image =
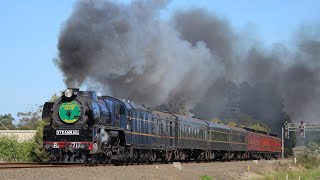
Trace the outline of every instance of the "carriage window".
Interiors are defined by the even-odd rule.
[[[196,133],[196,128],[192,128],[193,130],[193,138],[197,138]]]
[[[199,140],[199,125],[196,130],[196,135]]]
[[[120,115],[125,115],[125,106],[122,104],[120,104]]]

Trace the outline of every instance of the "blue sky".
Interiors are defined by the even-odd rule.
[[[73,0],[30,0],[26,1],[12,0],[2,0],[0,4],[1,9],[0,14],[0,98],[0,114],[10,113],[16,115],[17,112],[34,110],[36,105],[40,105],[50,98],[53,93],[59,93],[66,88],[63,82],[63,76],[52,60],[57,56],[57,44],[59,32],[63,23],[68,17],[72,11],[75,1]],[[246,27],[252,27],[257,36],[264,42],[269,45],[276,42],[286,42],[291,39],[293,34],[301,24],[308,23],[319,22],[320,18],[320,1],[312,0],[303,1],[293,0],[285,0],[281,1],[273,0],[261,0],[257,1],[249,0],[236,1],[232,0],[192,0],[188,1],[180,0],[173,0],[161,15],[167,19],[176,9],[185,9],[193,7],[205,8],[211,13],[227,19],[234,28],[240,30]]]

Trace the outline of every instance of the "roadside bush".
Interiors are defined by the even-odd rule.
[[[40,120],[37,126],[37,131],[35,135],[32,139],[28,141],[18,142],[16,137],[0,136],[0,161],[15,162],[31,162],[29,161],[38,162],[43,162],[47,161],[49,156],[48,155],[45,151],[42,146],[43,142],[43,129],[45,122]]]
[[[294,155],[293,154],[293,149],[291,148],[286,148],[285,146],[284,151],[284,156],[287,157]]]
[[[16,162],[26,162],[31,161],[30,154],[30,153],[32,146],[32,141],[28,141],[20,142],[17,141],[17,138],[13,137],[1,136],[0,139],[0,159],[1,161]]]
[[[201,175],[200,180],[212,180],[214,179],[210,176],[206,175],[202,176]]]
[[[45,162],[47,161],[49,156],[48,155],[45,151],[43,147],[43,130],[45,123],[45,122],[41,120],[41,121],[38,122],[37,129],[35,136],[32,141],[30,155],[30,159],[35,162]]]
[[[269,174],[265,176],[260,178],[255,178],[258,180],[279,180],[286,179],[287,176],[289,180],[294,179],[298,180],[300,176],[300,179],[303,180],[311,180],[318,179],[320,176],[320,169],[318,168],[314,169],[304,169],[296,170],[282,171],[278,171],[270,173],[267,173]]]
[[[300,162],[302,166],[303,166],[307,169],[310,169],[319,167],[320,163],[320,162],[319,158],[315,155],[311,153],[305,152],[298,155],[298,162]]]

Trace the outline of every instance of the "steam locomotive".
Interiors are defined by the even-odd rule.
[[[142,105],[108,96],[99,96],[93,91],[84,91],[69,88],[63,92],[61,96],[54,103],[50,102],[46,102],[43,109],[43,119],[47,119],[50,123],[44,127],[43,134],[43,148],[51,154],[51,162],[66,163],[109,164],[149,163],[155,161],[160,161],[164,162],[173,161],[200,161],[242,159],[246,159],[253,158],[258,159],[262,158],[269,159],[278,157],[281,151],[281,140],[274,135],[255,131],[251,129],[227,126],[222,124],[212,122],[184,116],[167,112],[161,112],[146,108]]]

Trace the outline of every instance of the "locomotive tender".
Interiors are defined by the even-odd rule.
[[[145,163],[155,161],[160,161],[164,162],[173,161],[188,161],[193,160],[200,161],[241,159],[258,158],[262,157],[268,159],[278,157],[281,151],[281,140],[274,135],[254,131],[237,127],[232,127],[204,120],[188,117],[167,112],[162,112],[148,109],[141,105],[108,96],[97,96],[95,92],[91,91],[81,91],[69,88],[63,92],[61,96],[54,103],[50,102],[46,102],[43,109],[43,119],[49,119],[50,123],[44,127],[43,136],[43,146],[51,155],[51,161],[63,163],[110,163],[118,164],[139,163]]]

